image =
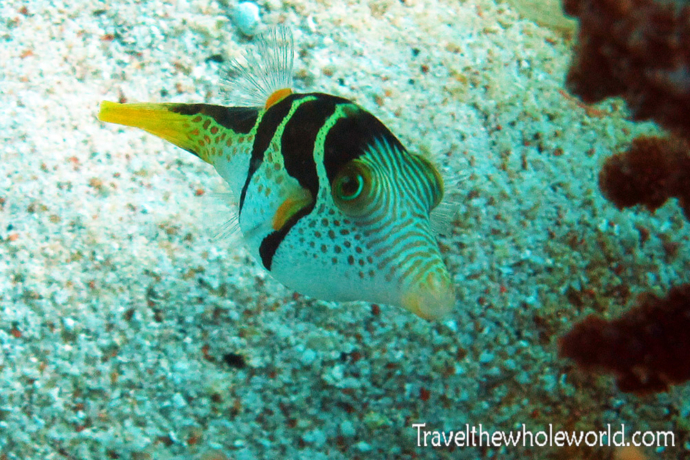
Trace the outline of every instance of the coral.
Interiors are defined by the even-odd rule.
[[[618,387],[624,392],[647,393],[666,391],[670,385],[684,382],[690,379],[690,303],[690,283],[671,289],[667,297],[662,299],[649,294],[639,306],[633,308],[617,319],[609,321],[590,315],[559,340],[559,356],[574,359],[578,366],[586,370],[602,370],[616,374]]]
[[[567,78],[568,89],[588,103],[596,102],[608,97],[621,95],[627,101],[636,120],[653,119],[661,125],[686,138],[690,138],[690,0],[563,0],[565,13],[578,18],[580,25],[578,35],[579,43],[576,57]]]
[[[607,159],[599,174],[599,186],[604,196],[619,208],[625,208],[641,204],[645,205],[650,211],[654,211],[663,205],[668,198],[675,197],[679,199],[685,213],[686,218],[690,219],[690,146],[682,140],[674,137],[664,138],[642,136],[633,140],[631,147],[625,152],[617,154]]]

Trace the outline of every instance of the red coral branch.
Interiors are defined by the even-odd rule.
[[[690,146],[682,140],[674,137],[664,138],[642,136],[633,140],[632,145],[628,151],[617,154],[607,159],[599,175],[599,186],[604,196],[619,208],[626,208],[640,204],[644,205],[652,212],[662,206],[668,198],[674,197],[679,199],[685,213],[686,218],[690,219]]]
[[[588,103],[597,102],[605,98],[619,95],[626,99],[636,119],[641,120],[652,118],[661,125],[690,140],[690,0],[563,0],[565,13],[579,18],[578,48],[574,63],[567,78],[568,89]]]
[[[617,320],[608,321],[591,315],[577,325],[567,334],[559,340],[559,356],[574,359],[578,366],[586,370],[601,370],[616,374],[618,387],[624,392],[647,393],[666,391],[670,385],[677,384],[690,380],[690,283],[670,290],[668,297],[661,299],[650,294],[641,305],[631,309]]]

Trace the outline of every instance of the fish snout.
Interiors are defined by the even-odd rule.
[[[403,292],[402,301],[402,306],[406,309],[422,318],[429,320],[437,320],[442,319],[450,313],[455,305],[456,298],[455,291],[448,272],[444,269],[438,269],[428,274],[418,282],[410,286]]]

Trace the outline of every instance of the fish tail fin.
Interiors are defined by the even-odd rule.
[[[205,161],[209,162],[200,148],[198,137],[201,133],[193,120],[194,116],[187,115],[180,113],[179,108],[185,104],[165,103],[141,103],[123,104],[106,101],[102,101],[98,117],[100,121],[140,128],[200,157]]]
[[[206,104],[152,103],[138,103],[124,104],[102,101],[98,117],[100,121],[140,128],[194,154],[206,162],[212,164],[215,157],[220,155],[221,149],[219,143],[226,138],[249,132],[257,119],[258,109],[219,106]]]

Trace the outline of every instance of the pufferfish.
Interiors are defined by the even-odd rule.
[[[296,93],[292,91],[293,41],[289,27],[278,27],[259,37],[256,53],[248,56],[246,64],[234,64],[240,86],[253,102],[248,106],[229,107],[200,103],[118,103],[102,101],[98,118],[102,121],[140,128],[190,152],[214,167],[229,185],[239,211],[239,227],[250,253],[279,281],[292,290],[311,297],[333,301],[363,301],[401,306],[424,319],[440,319],[454,307],[456,298],[451,278],[443,261],[430,222],[430,214],[444,198],[443,178],[428,158],[408,151],[379,119],[350,100],[323,93]]]

